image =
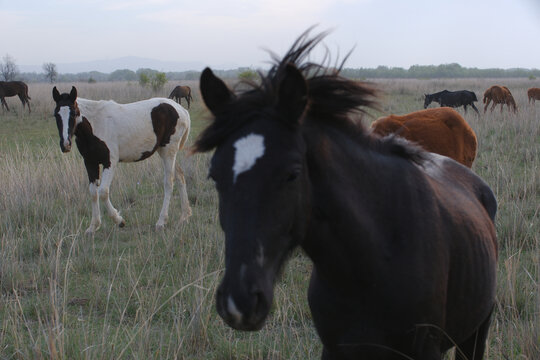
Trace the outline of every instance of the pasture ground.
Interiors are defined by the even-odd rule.
[[[310,263],[299,250],[293,254],[275,291],[275,305],[266,325],[259,333],[237,333],[224,325],[214,309],[214,295],[223,271],[223,236],[218,224],[217,197],[212,184],[207,178],[209,154],[189,156],[181,151],[178,160],[185,170],[193,216],[187,224],[179,225],[174,216],[180,212],[177,192],[171,203],[169,224],[163,232],[154,232],[163,196],[161,164],[157,156],[136,164],[121,164],[111,187],[112,202],[122,213],[127,222],[126,228],[118,229],[104,213],[101,229],[91,239],[83,234],[92,216],[83,160],[76,150],[62,155],[53,114],[52,86],[48,84],[28,84],[33,112],[23,111],[18,98],[6,98],[12,111],[0,113],[0,319],[0,359],[319,359],[321,347],[312,323],[306,297]],[[473,168],[495,191],[499,204],[497,228],[500,243],[497,306],[490,334],[486,359],[540,359],[540,220],[540,104],[528,106],[526,90],[540,83],[523,79],[456,80],[383,80],[375,82],[384,93],[380,101],[383,112],[401,114],[423,108],[423,94],[447,89],[452,90],[468,89],[476,91],[481,117],[470,111],[464,116],[478,135],[478,155]],[[154,96],[167,96],[175,84],[171,83],[159,94],[154,94],[135,83],[76,84],[80,96],[92,99],[113,99],[119,102],[130,102]],[[482,96],[485,89],[494,84],[508,85],[520,109],[518,115],[504,111],[483,114]],[[197,82],[184,82],[193,89],[191,145],[209,117],[199,95]],[[60,92],[70,91],[71,84],[59,84]]]

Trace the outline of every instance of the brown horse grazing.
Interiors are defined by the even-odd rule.
[[[515,114],[518,110],[515,101],[510,91],[506,86],[502,86],[494,85],[485,91],[483,101],[485,105],[484,109],[484,113],[485,113],[490,102],[493,101],[491,108],[492,112],[497,104],[501,104],[501,114],[503,110],[503,105],[506,104],[510,110],[511,105]]]
[[[5,100],[5,97],[11,97],[17,95],[20,99],[23,105],[23,110],[26,103],[27,106],[30,113],[31,111],[29,101],[31,99],[28,95],[28,86],[24,82],[20,81],[11,81],[7,82],[3,81],[0,81],[0,99],[2,106],[6,108],[7,111],[9,111],[9,108]]]
[[[477,152],[477,139],[473,130],[458,112],[448,107],[444,107],[418,111],[401,116],[397,115],[392,115],[378,118],[371,126],[374,133],[383,136],[394,134],[400,136],[418,144],[428,151],[449,157],[470,168],[471,168]]]
[[[169,96],[169,99],[173,99],[180,104],[181,104],[181,98],[185,98],[187,102],[188,106],[187,105],[188,110],[190,107],[190,101],[193,100],[191,93],[191,88],[188,86],[176,86],[172,91]]]
[[[531,88],[527,91],[529,103],[531,102],[531,99],[534,105],[535,101],[536,100],[540,100],[540,88]]]

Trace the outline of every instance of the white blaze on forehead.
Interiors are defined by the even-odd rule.
[[[265,151],[264,140],[263,136],[254,134],[250,134],[245,137],[241,138],[234,143],[235,153],[233,169],[233,183],[235,183],[238,175],[251,169],[254,165],[257,159],[263,156]]]
[[[68,136],[69,120],[70,110],[69,106],[61,106],[58,112],[62,120],[62,125],[63,123],[62,130],[63,140],[66,141],[68,140]]]

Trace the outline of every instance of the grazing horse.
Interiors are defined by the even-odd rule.
[[[175,178],[179,184],[182,210],[180,221],[186,220],[191,214],[183,172],[176,162],[177,153],[183,146],[187,140],[190,128],[190,117],[188,112],[173,101],[163,98],[155,98],[127,104],[119,104],[113,101],[94,101],[77,97],[77,90],[73,86],[70,93],[60,94],[55,86],[52,93],[56,106],[54,112],[60,137],[60,147],[63,153],[71,151],[73,134],[78,149],[84,160],[89,180],[89,189],[92,200],[92,221],[85,233],[93,234],[101,225],[99,199],[105,204],[109,217],[122,228],[126,222],[109,200],[109,189],[118,162],[132,162],[146,159],[156,151],[161,157],[164,169],[164,199],[159,218],[156,224],[156,229],[163,228],[168,218],[168,210]],[[100,164],[103,170],[100,177]]]
[[[11,97],[17,95],[21,101],[24,109],[25,104],[27,105],[29,113],[31,113],[30,102],[28,101],[32,99],[28,95],[28,88],[27,84],[21,81],[0,81],[0,100],[2,107],[9,111],[9,108],[6,101],[5,102],[5,97]]]
[[[381,136],[386,136],[391,134],[395,134],[416,143],[428,151],[449,157],[470,168],[471,168],[477,152],[477,138],[475,133],[469,125],[457,111],[447,107],[422,110],[400,116],[398,115],[390,115],[385,117],[381,117],[371,124],[374,133]]]
[[[540,88],[529,88],[527,92],[529,103],[531,103],[531,99],[533,104],[535,103],[535,100],[540,100]]]
[[[484,109],[484,113],[486,112],[487,108],[491,101],[493,101],[493,103],[490,110],[493,111],[493,110],[497,104],[501,104],[501,114],[503,110],[503,105],[507,104],[508,110],[512,106],[514,113],[517,113],[517,106],[513,97],[510,91],[506,86],[502,86],[494,85],[487,89],[484,94],[483,101],[485,105]]]
[[[467,112],[467,107],[469,104],[478,115],[480,113],[474,104],[475,101],[478,101],[475,93],[471,91],[466,90],[454,91],[443,90],[443,91],[431,94],[425,94],[424,110],[426,109],[432,101],[439,103],[441,107],[451,107],[455,108],[463,105],[465,113]]]
[[[440,359],[444,352],[457,344],[457,359],[482,359],[495,299],[497,248],[495,228],[496,198],[486,183],[466,167],[446,157],[424,151],[399,137],[372,136],[359,120],[360,107],[373,104],[375,91],[364,84],[341,77],[339,71],[306,61],[311,50],[326,34],[308,38],[309,31],[301,36],[282,59],[278,59],[259,85],[254,84],[243,92],[235,93],[207,67],[201,75],[200,87],[203,100],[215,118],[197,139],[194,152],[215,150],[210,163],[209,177],[214,180],[219,197],[219,220],[225,235],[225,273],[216,295],[217,312],[234,329],[253,331],[262,327],[271,308],[274,284],[289,252],[297,246],[302,247],[313,263],[308,298],[314,322],[323,346],[322,359]]]
[[[185,98],[187,102],[188,106],[187,105],[188,110],[190,107],[190,101],[193,100],[191,93],[191,88],[188,86],[176,86],[172,91],[169,96],[169,99],[173,99],[180,104],[181,104],[181,98]]]

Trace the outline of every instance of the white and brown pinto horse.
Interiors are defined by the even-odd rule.
[[[164,199],[159,218],[156,224],[156,229],[163,228],[168,218],[168,210],[174,184],[172,180],[177,179],[180,189],[182,214],[181,221],[186,220],[191,214],[183,171],[176,162],[176,155],[186,142],[190,128],[190,115],[184,108],[173,101],[165,98],[155,98],[127,104],[119,104],[113,101],[95,101],[77,97],[77,89],[73,86],[71,92],[61,94],[54,88],[52,93],[56,106],[54,113],[60,136],[60,145],[62,152],[70,152],[73,134],[79,151],[83,157],[90,183],[89,188],[92,200],[92,221],[85,233],[93,234],[101,225],[99,198],[105,205],[109,216],[121,227],[125,226],[125,221],[118,211],[111,203],[109,196],[109,190],[118,162],[133,162],[146,159],[157,151],[162,160],[164,168]],[[103,169],[100,177],[100,164]]]

